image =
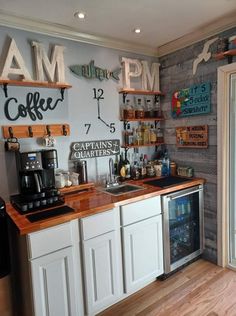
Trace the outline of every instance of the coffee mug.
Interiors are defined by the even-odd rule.
[[[15,137],[11,137],[13,138],[8,138],[6,142],[5,143],[5,147],[6,151],[19,151],[20,149],[20,145],[17,138]]]
[[[43,145],[46,147],[54,147],[56,143],[56,139],[54,137],[50,136],[45,136],[43,139]]]

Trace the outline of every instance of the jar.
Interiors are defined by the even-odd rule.
[[[72,186],[79,185],[79,174],[75,172],[73,172],[71,173],[69,178],[72,183]]]
[[[65,181],[65,186],[68,187],[72,185],[72,182],[70,180],[70,173],[68,172],[63,172],[63,174]]]
[[[177,171],[177,166],[175,162],[171,162],[170,165],[170,172],[171,176],[175,176]]]
[[[154,177],[155,175],[155,170],[153,164],[150,162],[149,162],[146,167],[146,172],[148,177]]]
[[[60,189],[61,188],[65,187],[65,179],[62,173],[56,173],[55,176],[55,184],[56,188]]]

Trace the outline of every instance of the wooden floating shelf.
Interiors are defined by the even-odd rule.
[[[123,89],[119,91],[119,93],[124,94],[131,94],[146,95],[163,95],[161,96],[166,95],[160,91],[156,91],[144,90],[129,90]]]
[[[46,125],[16,125],[2,126],[3,139],[4,138],[6,139],[11,137],[22,138],[43,137],[49,134],[48,131],[50,131],[51,136],[69,136],[70,134],[70,128],[69,124],[48,124]]]
[[[215,59],[220,60],[230,56],[236,56],[236,49],[231,49],[233,50],[224,51],[226,52],[221,52],[217,54],[214,55],[214,58],[217,58]]]
[[[14,80],[0,79],[0,84],[5,85],[21,86],[40,87],[50,88],[59,89],[67,89],[72,87],[72,86],[66,83],[55,83],[44,81],[46,82],[32,81],[26,81]]]
[[[123,145],[120,147],[125,148],[132,148],[147,147],[152,147],[162,145],[164,145],[164,142],[160,143],[154,143],[142,145]]]
[[[162,118],[144,118],[138,119],[140,118],[126,119],[123,118],[119,120],[121,121],[128,122],[134,121],[132,122],[136,122],[151,121],[162,121],[164,120],[163,116]]]

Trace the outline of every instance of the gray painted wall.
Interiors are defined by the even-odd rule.
[[[122,124],[119,120],[119,103],[122,100],[117,91],[122,85],[121,81],[118,83],[112,80],[107,81],[91,80],[77,77],[69,71],[68,66],[76,64],[88,64],[91,60],[95,60],[95,66],[112,70],[120,66],[121,57],[127,57],[147,60],[151,62],[157,61],[157,59],[116,50],[71,41],[13,29],[9,28],[0,27],[0,53],[2,57],[8,36],[14,38],[19,49],[24,59],[26,66],[33,78],[35,78],[33,72],[32,49],[30,45],[30,41],[37,41],[42,43],[48,52],[50,46],[56,44],[65,46],[65,51],[64,56],[66,72],[66,81],[73,87],[65,91],[65,99],[63,103],[60,103],[54,111],[44,113],[44,120],[32,122],[29,118],[21,118],[14,122],[9,121],[5,118],[4,111],[5,96],[1,88],[0,93],[0,125],[47,124],[70,123],[71,133],[70,137],[57,137],[57,141],[56,148],[58,152],[59,164],[59,168],[66,170],[74,166],[69,162],[70,144],[73,142],[78,141],[112,139],[121,139]],[[1,177],[0,186],[0,195],[7,201],[10,195],[17,192],[17,184],[14,154],[4,151],[4,140],[0,131],[0,173]],[[51,97],[55,98],[60,97],[59,90],[55,89],[22,87],[17,87],[9,86],[8,91],[9,96],[13,96],[17,98],[19,102],[25,104],[25,97],[28,92],[32,92],[39,91],[44,98]],[[100,175],[104,175],[108,174],[108,157],[101,158],[87,159],[89,181],[96,181]],[[111,134],[108,128],[97,119],[97,104],[93,97],[93,88],[103,88],[105,98],[101,103],[101,112],[103,119],[109,122],[115,122],[116,128],[116,132]],[[20,139],[21,151],[33,150],[43,148],[41,139]],[[86,133],[85,123],[91,123],[92,125],[88,136]],[[140,88],[139,82],[135,82],[133,87]],[[149,153],[153,150],[149,148]]]
[[[164,126],[165,136],[165,140],[170,157],[179,165],[184,166],[192,166],[195,172],[195,176],[206,178],[205,197],[204,201],[205,205],[204,219],[205,233],[205,248],[204,257],[216,263],[217,255],[217,68],[228,63],[227,59],[219,61],[213,58],[206,62],[200,63],[194,76],[192,70],[193,62],[202,51],[204,43],[208,40],[205,40],[178,51],[160,58],[161,69],[160,74],[161,90],[167,94],[162,103],[165,119]],[[190,86],[193,84],[197,84],[210,81],[212,86],[211,93],[211,113],[209,114],[177,119],[172,119],[171,114],[171,99],[173,92]],[[175,127],[180,126],[203,125],[208,123],[209,129],[209,147],[206,149],[176,148]],[[229,37],[236,34],[236,27],[218,35],[219,38]],[[215,53],[217,49],[217,42],[211,45],[211,51]]]

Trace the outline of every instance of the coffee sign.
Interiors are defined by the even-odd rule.
[[[118,140],[107,140],[91,141],[75,142],[71,144],[71,150],[70,159],[72,160],[83,159],[108,156],[120,154],[120,140],[116,139]]]

